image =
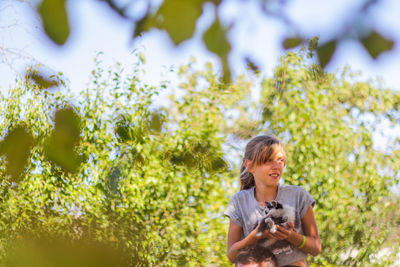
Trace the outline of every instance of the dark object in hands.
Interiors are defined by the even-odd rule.
[[[295,231],[300,231],[300,219],[299,215],[293,207],[274,200],[270,202],[266,202],[266,207],[264,211],[267,216],[263,217],[259,223],[259,227],[256,235],[260,236],[267,230],[274,234],[277,230],[278,225],[286,227],[288,224],[290,222],[294,224]],[[272,251],[281,249],[290,246],[287,241],[283,240],[270,239],[266,238],[259,241],[258,244],[264,247],[270,247]]]

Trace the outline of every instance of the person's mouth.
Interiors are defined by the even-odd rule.
[[[278,173],[273,173],[269,174],[269,176],[276,179],[277,178],[279,178],[280,174]]]

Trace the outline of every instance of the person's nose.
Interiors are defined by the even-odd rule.
[[[278,169],[279,167],[279,162],[277,161],[273,161],[272,169],[273,168],[274,169]]]

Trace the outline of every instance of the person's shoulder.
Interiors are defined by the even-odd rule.
[[[233,195],[232,199],[239,200],[241,200],[246,199],[250,197],[253,191],[253,187],[248,189],[242,190],[241,190],[237,192]]]

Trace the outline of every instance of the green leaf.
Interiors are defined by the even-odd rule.
[[[260,70],[259,66],[255,63],[254,62],[253,60],[248,57],[247,58],[246,56],[245,61],[247,65],[247,69],[252,71],[254,74],[258,75],[260,74]]]
[[[151,18],[152,17],[148,14],[145,15],[145,16],[138,21],[135,22],[135,27],[133,36],[134,38],[140,36],[141,36],[142,33],[148,31],[152,28],[150,24]]]
[[[319,62],[322,68],[323,68],[329,63],[336,48],[336,41],[334,40],[320,46],[317,48],[317,52],[319,60]]]
[[[208,50],[218,55],[222,63],[224,76],[224,81],[229,82],[231,77],[230,73],[230,69],[228,63],[228,56],[232,47],[227,39],[227,31],[228,29],[222,26],[218,18],[217,18],[211,27],[205,32],[203,36],[203,40]]]
[[[18,182],[24,169],[29,157],[30,151],[33,145],[33,137],[25,127],[21,126],[18,126],[9,131],[9,132],[5,138],[0,144],[0,155],[5,155],[7,159],[7,163],[6,168],[7,168],[7,172],[11,177],[14,182]]]
[[[136,23],[136,26],[134,36],[137,36],[144,31],[148,31],[153,28],[157,28],[166,30],[174,44],[177,45],[193,36],[195,29],[197,20],[202,13],[202,6],[205,1],[203,0],[194,0],[190,1],[184,0],[165,0],[155,15],[151,17],[146,16],[140,21]]]
[[[155,112],[151,114],[149,118],[149,126],[152,131],[158,133],[156,132],[160,132],[162,129],[162,122],[163,124],[162,118],[160,113],[156,112]]]
[[[216,171],[222,171],[226,170],[229,166],[227,162],[222,158],[215,158],[217,159],[213,159],[211,163],[211,170]]]
[[[144,137],[148,130],[148,127],[151,127],[151,123],[149,120],[148,125],[142,125],[138,126],[131,123],[125,117],[121,117],[116,123],[115,125],[114,132],[116,136],[120,142],[128,142],[128,141],[136,143],[142,143],[144,139]]]
[[[284,49],[290,49],[294,48],[298,46],[304,41],[303,38],[299,37],[290,37],[292,38],[287,38],[283,41],[282,45]]]
[[[198,166],[199,161],[198,161],[193,153],[187,152],[180,152],[178,151],[173,153],[170,159],[171,163],[172,163],[175,165],[184,165],[189,168],[193,168]]]
[[[70,33],[68,17],[66,9],[66,0],[43,0],[39,6],[38,10],[41,17],[44,29],[49,38],[59,45],[63,45],[68,39]]]
[[[118,138],[121,142],[126,142],[132,140],[130,126],[125,124],[122,122],[118,122],[115,127],[115,133]]]
[[[45,148],[46,156],[52,161],[68,172],[76,172],[82,160],[82,159],[75,151],[76,146],[79,144],[80,138],[80,121],[78,116],[72,108],[65,108],[56,111],[55,120],[55,128]]]
[[[26,77],[26,79],[31,81],[35,84],[41,89],[50,89],[48,88],[56,87],[60,85],[60,82],[55,79],[50,79],[52,78],[44,77],[47,75],[44,75],[38,71],[35,70],[35,71],[28,70],[25,77]]]
[[[382,52],[388,51],[392,50],[394,43],[394,41],[386,38],[381,35],[377,32],[376,31],[372,31],[369,35],[365,37],[360,40],[363,45],[366,49],[372,58],[376,59]]]

